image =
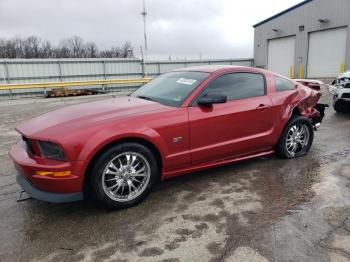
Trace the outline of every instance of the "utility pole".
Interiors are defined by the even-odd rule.
[[[145,72],[144,73],[146,77],[147,75],[146,65],[145,63],[147,59],[147,39],[146,22],[146,16],[147,16],[145,0],[143,0],[143,10],[141,14],[143,17],[144,33],[144,68]]]
[[[146,76],[145,71],[145,65],[144,54],[142,46],[140,46],[141,57],[142,61],[142,77],[144,78]]]

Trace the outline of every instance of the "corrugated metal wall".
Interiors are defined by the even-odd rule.
[[[126,78],[142,77],[142,68],[141,61],[137,59],[55,59],[12,59],[10,60],[0,60],[0,83],[19,83],[42,82],[70,81],[75,80],[84,80]]]
[[[136,59],[13,59],[11,60],[0,60],[0,83],[19,83],[42,82],[48,82],[80,80],[107,79],[141,78],[144,74],[142,64],[142,60]],[[252,66],[253,62],[252,59],[215,59],[211,60],[199,60],[177,61],[151,61],[146,63],[146,70],[149,75],[155,75],[175,69],[199,65],[215,64]]]
[[[254,66],[266,68],[267,66],[268,40],[283,37],[296,35],[295,57],[294,66],[294,76],[298,77],[300,60],[303,67],[303,75],[306,76],[308,49],[309,33],[317,31],[324,30],[346,26],[348,31],[347,48],[345,62],[345,68],[350,69],[350,0],[314,0],[308,3],[263,24],[255,28],[254,41]],[[329,23],[324,24],[319,22],[318,19],[328,19]],[[304,30],[299,32],[299,26],[304,25]],[[279,32],[274,32],[273,29],[279,29]]]
[[[142,60],[136,59],[12,59],[5,60],[0,58],[0,84],[11,83],[57,82],[66,81],[110,79],[130,79],[141,78],[146,74],[152,77],[171,70],[198,65],[219,64],[230,65],[253,66],[253,59],[223,59],[201,60],[171,61],[148,61],[144,68]],[[9,95],[16,95],[42,93],[43,89],[27,89],[25,90],[13,90],[12,94],[7,90],[0,90],[0,96],[5,97]],[[121,85],[119,86],[111,86],[110,88],[116,89],[126,87]]]

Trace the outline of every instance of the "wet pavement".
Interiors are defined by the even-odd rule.
[[[56,205],[33,200],[18,202],[20,189],[15,180],[15,171],[7,153],[10,147],[19,137],[13,128],[19,121],[66,105],[104,98],[104,96],[56,99],[22,99],[11,101],[0,101],[1,118],[0,127],[0,261],[350,261],[350,114],[344,115],[337,114],[330,107],[319,131],[315,133],[314,144],[308,155],[302,158],[287,160],[278,159],[274,156],[250,160],[179,177],[165,181],[157,185],[147,199],[135,207],[115,212],[106,211],[86,201],[76,203]],[[331,96],[325,91],[322,100],[331,103]]]

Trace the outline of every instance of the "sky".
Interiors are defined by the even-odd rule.
[[[146,0],[148,46],[147,55],[149,59],[166,59],[170,56],[174,59],[212,58],[249,58],[253,56],[253,46],[254,32],[251,26],[302,1],[299,0],[183,0]],[[142,0],[0,0],[0,38],[36,35],[57,44],[62,39],[76,35],[80,36],[86,41],[93,41],[101,48],[107,48],[115,45],[120,46],[126,41],[130,41],[134,47],[136,56],[140,55],[140,46],[144,45],[143,39]]]

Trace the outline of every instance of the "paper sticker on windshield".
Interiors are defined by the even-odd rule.
[[[195,83],[197,80],[191,79],[181,78],[179,79],[175,82],[187,85],[191,85]]]

